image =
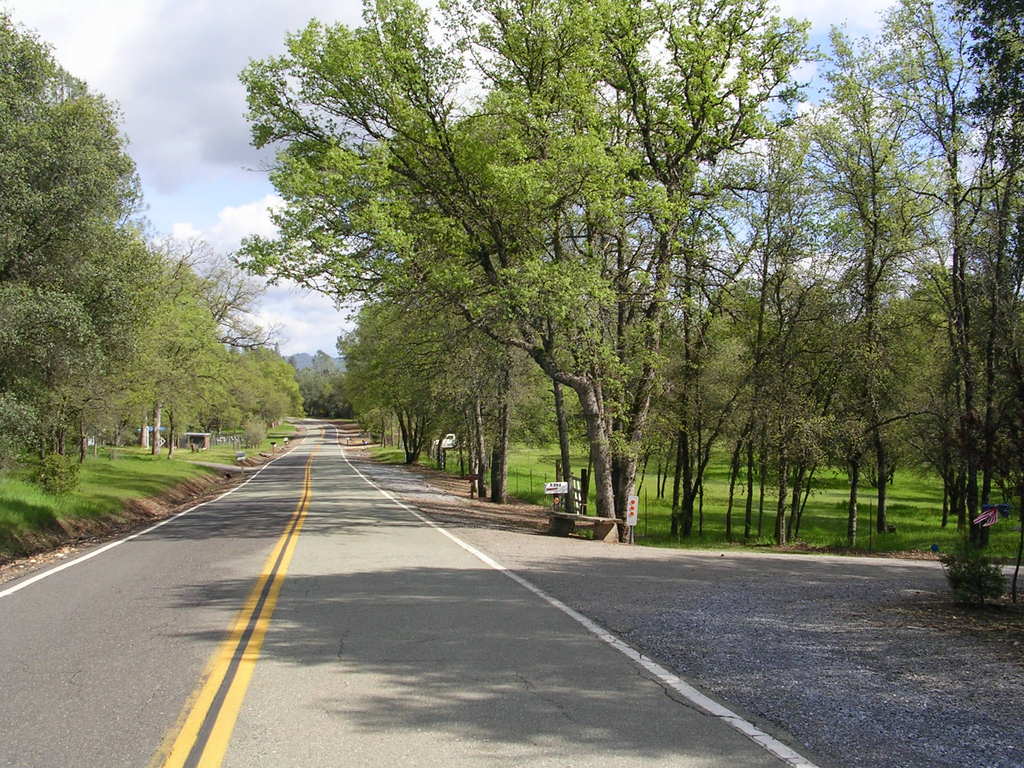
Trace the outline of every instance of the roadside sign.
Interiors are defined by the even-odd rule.
[[[568,481],[565,482],[549,482],[545,484],[545,494],[549,495],[558,494],[568,494]]]
[[[632,527],[637,524],[638,516],[638,511],[639,501],[638,496],[628,496],[626,510],[626,525]]]

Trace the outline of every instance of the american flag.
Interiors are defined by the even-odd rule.
[[[973,521],[974,524],[989,527],[995,524],[998,520],[998,505],[987,504],[982,506],[982,511]]]

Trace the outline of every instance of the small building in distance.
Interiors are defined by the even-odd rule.
[[[184,437],[188,447],[193,451],[207,450],[210,447],[211,433],[205,432],[185,432]]]

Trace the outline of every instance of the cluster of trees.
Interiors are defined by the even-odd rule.
[[[306,414],[311,417],[328,418],[352,418],[352,409],[346,393],[344,368],[340,362],[323,351],[319,349],[310,359],[307,355],[308,364],[304,365],[300,362],[298,354],[287,359],[296,369],[296,378]]]
[[[0,12],[0,268],[0,460],[11,462],[26,454],[63,454],[77,449],[84,458],[87,437],[127,438],[146,424],[165,420],[171,434],[193,425],[232,429],[253,418],[269,423],[302,408],[292,368],[274,352],[265,348],[268,335],[253,322],[251,312],[258,290],[253,281],[200,243],[148,240],[139,221],[139,183],[112,104],[61,68],[43,43]]]
[[[1024,125],[1020,10],[1002,0],[900,0],[887,15],[881,36],[858,41],[834,30],[817,105],[802,103],[793,72],[808,57],[805,25],[776,17],[766,0],[530,0],[454,0],[433,17],[410,0],[368,3],[361,28],[313,24],[288,39],[288,55],[254,63],[244,72],[255,144],[280,146],[273,182],[288,204],[276,214],[281,236],[247,243],[248,268],[367,302],[356,331],[344,341],[354,406],[369,421],[394,413],[410,459],[457,416],[465,422],[478,470],[487,462],[500,500],[505,447],[527,403],[542,393],[567,466],[573,415],[581,420],[594,469],[597,512],[621,517],[639,468],[654,459],[672,498],[674,533],[690,535],[711,455],[718,450],[731,458],[731,488],[746,500],[728,510],[728,534],[749,537],[755,510],[773,512],[776,541],[795,535],[817,471],[838,466],[850,476],[848,541],[855,544],[865,486],[873,489],[878,531],[888,530],[886,488],[897,466],[937,472],[945,487],[943,512],[983,545],[985,530],[970,523],[982,503],[1024,494],[1024,360],[1021,289],[1024,278]]]

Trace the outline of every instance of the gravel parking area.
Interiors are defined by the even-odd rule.
[[[871,768],[1024,767],[1024,667],[1020,632],[984,632],[950,606],[941,567],[936,562],[851,557],[676,551],[539,536],[543,516],[524,507],[495,513],[495,507],[452,495],[427,483],[425,475],[351,456],[357,467],[371,478],[562,601],[594,619],[632,645],[822,765]]]

